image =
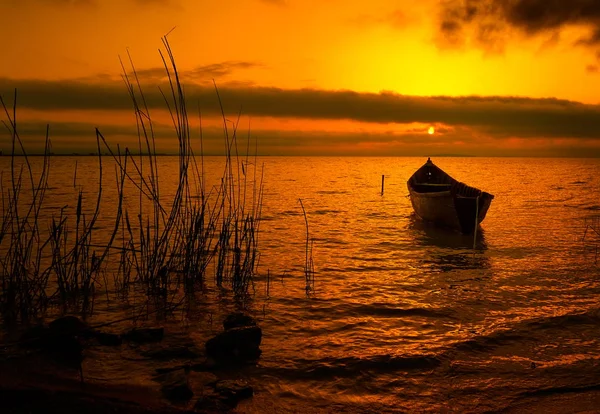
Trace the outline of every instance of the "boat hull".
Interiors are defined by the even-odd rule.
[[[412,190],[409,186],[410,199],[416,215],[423,220],[431,222],[439,226],[453,229],[465,233],[471,233],[475,230],[476,221],[478,226],[484,219],[491,204],[492,197],[489,193],[484,193],[479,197],[462,197],[452,195],[450,191],[434,193],[419,193]]]
[[[484,219],[494,197],[490,194],[464,184],[456,180],[428,160],[426,164],[414,173],[407,182],[411,203],[416,215],[422,219],[433,223],[439,226],[456,230],[463,233],[472,233],[475,229]]]

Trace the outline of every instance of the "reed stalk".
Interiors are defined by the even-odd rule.
[[[594,264],[598,264],[598,260],[600,255],[600,217],[594,217],[590,218],[586,218],[584,223],[585,227],[584,232],[582,239],[585,248],[591,247],[594,251]]]
[[[305,209],[303,204],[302,199],[299,199],[305,223],[306,236],[305,239],[305,260],[304,264],[305,288],[307,294],[314,292],[315,284],[315,279],[314,277],[315,273],[314,268],[313,251],[314,241],[310,238],[308,221]]]
[[[178,303],[205,283],[212,263],[216,285],[222,287],[229,286],[236,295],[248,295],[260,262],[259,243],[260,219],[262,209],[264,166],[258,171],[256,150],[253,163],[250,158],[250,134],[247,138],[245,158],[238,152],[238,130],[241,114],[230,127],[216,86],[223,122],[225,154],[224,170],[219,185],[207,189],[201,124],[199,138],[200,155],[195,154],[185,94],[171,47],[165,35],[161,55],[167,80],[167,88],[161,92],[173,126],[178,148],[178,176],[174,196],[166,199],[162,193],[153,120],[132,58],[128,55],[129,71],[121,61],[125,87],[132,103],[138,134],[136,156],[127,148],[112,146],[99,129],[95,130],[98,164],[98,185],[95,191],[78,187],[78,161],[73,176],[73,187],[77,191],[74,203],[47,218],[44,202],[50,176],[51,146],[48,127],[41,171],[34,173],[18,131],[16,116],[17,94],[11,109],[0,96],[0,102],[6,119],[3,123],[10,133],[12,145],[9,172],[0,172],[0,187],[2,202],[2,221],[0,228],[0,314],[6,324],[28,323],[44,316],[50,304],[57,304],[61,312],[91,314],[100,287],[109,300],[109,291],[114,291],[122,300],[142,285],[146,300],[137,302],[149,313],[151,300],[160,309],[169,309],[171,304]],[[117,197],[113,212],[101,211],[105,175],[103,151],[113,163]],[[96,226],[101,213],[113,218],[109,230],[98,233]],[[132,190],[137,201],[134,211],[124,201]],[[110,264],[107,259],[116,255],[119,259]],[[184,297],[178,287],[184,287]]]

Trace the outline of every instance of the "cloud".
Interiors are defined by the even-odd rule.
[[[136,6],[149,7],[167,7],[172,10],[174,9],[180,11],[184,10],[184,6],[181,0],[128,0]]]
[[[460,151],[467,154],[479,152],[473,144],[481,145],[482,139],[465,135],[463,130],[450,131],[443,135],[439,134],[431,136],[422,131],[395,132],[390,130],[377,132],[359,131],[342,132],[322,131],[256,129],[252,128],[250,132],[251,147],[253,152],[255,140],[260,153],[264,155],[331,155],[343,153],[347,155],[365,155],[366,151],[371,155],[419,155],[455,151]],[[95,129],[97,125],[83,122],[53,122],[50,126],[50,135],[55,153],[71,153],[75,152],[84,154],[96,151]],[[129,126],[106,124],[98,128],[111,145],[119,143],[123,151],[127,147],[136,153],[138,147],[136,126]],[[26,144],[26,150],[33,153],[42,151],[45,136],[46,124],[38,121],[21,121],[19,128],[19,134]],[[158,153],[174,153],[178,147],[176,135],[172,127],[157,122],[153,128]],[[222,128],[214,126],[204,126],[203,131],[203,146],[205,155],[223,155],[225,150]],[[192,145],[199,143],[197,132],[192,132]],[[246,142],[247,131],[244,131],[242,140]],[[245,145],[240,145],[239,151],[244,152]]]
[[[444,133],[431,135],[419,130],[399,132],[389,131],[372,132],[366,131],[353,131],[347,132],[257,129],[250,130],[251,152],[257,147],[260,155],[305,155],[406,156],[431,156],[449,154],[468,156],[476,155],[519,156],[562,156],[581,157],[600,156],[600,142],[576,140],[519,139],[500,140],[475,134],[467,128],[446,128]],[[49,130],[53,151],[58,154],[71,153],[87,154],[96,152],[95,124],[80,122],[53,122]],[[122,151],[127,147],[134,152],[139,152],[135,127],[108,124],[100,126],[100,130],[111,146],[115,147],[118,142]],[[20,135],[29,154],[43,151],[46,124],[36,121],[22,121],[20,125]],[[203,143],[204,155],[223,155],[226,149],[221,127],[209,126],[203,128]],[[154,128],[157,153],[174,154],[178,147],[177,139],[172,127],[157,123]],[[192,127],[192,144],[198,155],[200,148],[197,129]],[[239,146],[240,154],[244,155],[245,144]],[[0,133],[0,144],[7,144]],[[246,130],[242,139],[246,143]]]
[[[288,2],[288,0],[259,0],[260,2],[277,5],[280,6],[287,6]]]
[[[17,5],[24,5],[27,3],[34,3],[40,5],[46,5],[56,7],[88,7],[92,6],[94,7],[99,6],[102,2],[102,0],[8,0],[13,2]],[[125,0],[139,6],[152,6],[156,5],[161,6],[180,6],[180,0]]]
[[[197,83],[208,83],[212,84],[213,79],[221,79],[226,78],[233,74],[243,70],[267,67],[263,63],[248,61],[225,61],[199,66],[190,70],[178,70],[179,74],[183,79]],[[159,82],[168,80],[168,76],[163,66],[151,68],[136,69],[135,74],[132,70],[126,75],[135,80],[136,75],[141,82]],[[85,82],[104,81],[110,80],[115,78],[105,74],[101,74],[90,77],[81,78],[77,80]]]
[[[188,77],[193,80],[224,77],[230,75],[236,71],[257,68],[264,68],[263,64],[257,62],[243,61],[226,61],[223,62],[200,66],[192,70],[183,72],[182,75]]]
[[[49,126],[49,131],[51,136],[71,137],[95,136],[95,129],[97,125],[91,123],[81,122],[52,122]],[[137,133],[136,125],[128,126],[107,124],[101,127],[101,132],[106,135],[131,136],[135,136]],[[45,131],[48,124],[40,121],[24,121],[19,123],[18,127],[20,135],[28,136],[37,135],[41,131]],[[172,128],[158,125],[153,129],[160,135],[164,135],[171,132]]]
[[[404,10],[396,9],[382,15],[362,14],[351,20],[350,22],[361,27],[370,26],[378,26],[382,24],[388,25],[396,29],[401,30],[414,25],[419,22],[419,18],[414,15],[408,15]]]
[[[52,6],[58,6],[62,7],[69,6],[96,6],[99,2],[96,0],[32,0],[35,2],[40,4],[44,4]]]
[[[437,96],[425,97],[401,95],[389,92],[369,93],[307,89],[288,90],[284,89],[247,86],[220,86],[219,95],[227,113],[234,114],[241,109],[243,114],[253,116],[283,118],[296,118],[330,120],[352,120],[369,123],[392,123],[403,124],[418,123],[468,127],[498,138],[513,137],[579,138],[590,140],[600,140],[600,107],[555,98],[539,99],[516,97],[478,96],[458,97]],[[13,88],[18,88],[18,107],[42,110],[130,110],[132,106],[122,82],[101,82],[91,83],[71,80],[57,81],[0,79],[0,92],[6,101],[11,101]],[[186,84],[185,91],[189,104],[199,104],[203,113],[209,115],[220,115],[220,108],[214,87],[200,84]],[[144,88],[146,101],[150,108],[165,108],[164,99],[156,85],[161,83],[153,83]],[[162,91],[169,91],[168,86],[163,84]]]
[[[167,5],[175,3],[175,0],[133,0],[137,3],[143,5],[151,5],[155,4],[162,5]]]
[[[600,0],[447,0],[441,3],[439,29],[441,42],[446,45],[461,45],[469,35],[474,34],[476,42],[483,47],[487,47],[490,43],[494,46],[502,45],[513,29],[521,34],[529,37],[562,29],[569,26],[577,26],[586,28],[590,31],[587,36],[580,39],[578,44],[589,46],[598,46],[600,42]]]

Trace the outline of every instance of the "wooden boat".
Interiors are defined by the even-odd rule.
[[[428,158],[427,162],[410,177],[407,184],[412,205],[417,216],[426,221],[432,222],[439,226],[454,229],[464,233],[472,233],[485,217],[494,196],[456,180],[439,168]]]

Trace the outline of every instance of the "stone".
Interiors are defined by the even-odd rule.
[[[52,334],[69,335],[78,335],[89,332],[90,330],[87,324],[86,324],[78,318],[74,316],[65,316],[56,319],[49,324],[49,329]]]
[[[235,406],[230,403],[226,398],[217,393],[212,390],[206,390],[197,400],[194,406],[194,411],[213,413],[219,413],[231,411]]]
[[[261,352],[259,348],[262,337],[262,330],[257,326],[232,328],[221,333],[207,341],[206,346],[207,355],[217,360],[224,361],[228,360],[241,361],[255,360],[260,356]]]
[[[118,346],[122,344],[122,339],[120,335],[111,333],[101,332],[95,332],[94,335],[97,341],[100,345],[107,346]]]
[[[241,400],[253,397],[253,389],[246,381],[240,380],[218,380],[214,386],[215,392],[225,399],[226,402],[234,408]]]
[[[158,360],[181,359],[194,359],[199,357],[200,355],[198,351],[194,349],[184,345],[185,346],[178,345],[180,346],[165,346],[158,349],[154,349],[148,350],[141,352],[142,355],[149,358]]]
[[[214,391],[214,385],[220,380],[215,374],[208,372],[198,372],[190,371],[188,375],[188,381],[191,387],[198,395],[206,393],[208,391]]]
[[[228,315],[223,322],[223,326],[226,331],[233,328],[242,327],[253,326],[257,326],[255,319],[249,315],[241,312],[237,312]]]
[[[83,359],[83,347],[78,338],[74,336],[70,335],[57,334],[46,337],[43,342],[42,351],[50,357],[66,366],[76,368],[81,368],[81,363]]]
[[[208,372],[195,372],[191,371],[189,375],[189,381],[195,384],[199,384],[202,386],[207,386],[216,384],[219,380],[215,374]]]
[[[183,370],[177,370],[161,375],[157,379],[161,384],[161,393],[170,401],[174,402],[189,401],[195,395],[189,385],[187,373]]]
[[[19,346],[25,348],[39,348],[43,346],[43,343],[50,333],[50,329],[41,325],[36,325],[29,328],[23,332],[19,338]]]
[[[219,368],[218,365],[214,359],[210,358],[206,358],[205,360],[199,363],[193,364],[190,367],[192,371],[199,372],[206,372],[215,370]]]
[[[122,339],[140,344],[143,343],[158,342],[162,340],[164,336],[164,328],[134,328],[122,335]]]
[[[172,372],[174,371],[183,370],[189,369],[189,365],[185,364],[187,365],[179,365],[172,367],[167,367],[157,368],[156,367],[155,372],[160,375]]]

